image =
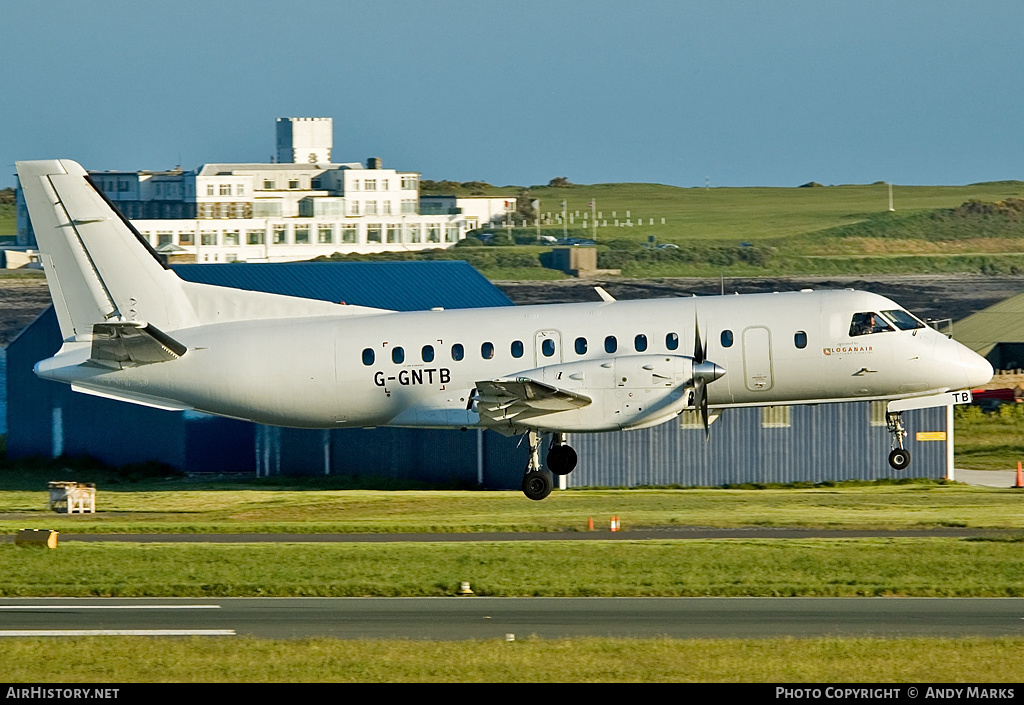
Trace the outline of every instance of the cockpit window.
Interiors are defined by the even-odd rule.
[[[883,332],[890,332],[894,330],[879,314],[872,312],[854,313],[851,323],[849,334],[851,337]]]
[[[881,312],[901,330],[910,330],[924,328],[925,324],[907,311],[903,310],[890,310]]]

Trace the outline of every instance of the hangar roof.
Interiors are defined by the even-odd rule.
[[[998,303],[955,323],[952,334],[955,339],[983,356],[988,354],[996,344],[1004,342],[1024,342],[1024,293]]]
[[[448,309],[507,306],[514,303],[469,264],[463,261],[397,261],[383,262],[255,263],[173,265],[172,269],[183,279],[193,282],[401,311],[426,310],[437,307]]]

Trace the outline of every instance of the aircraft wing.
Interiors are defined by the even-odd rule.
[[[510,429],[514,426],[526,426],[522,422],[534,417],[581,408],[592,403],[592,399],[585,395],[569,391],[528,378],[503,378],[477,382],[477,409],[482,423],[500,431]]]
[[[125,363],[140,365],[167,361],[179,358],[186,353],[187,348],[163,332],[148,324],[135,322],[109,322],[94,324],[90,359],[89,362],[107,366],[119,366]]]

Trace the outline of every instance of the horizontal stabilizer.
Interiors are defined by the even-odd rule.
[[[183,356],[187,350],[185,346],[151,325],[139,322],[108,322],[94,324],[90,361],[106,365],[112,363],[141,365],[169,361]]]
[[[592,399],[584,395],[558,388],[529,378],[521,377],[512,379],[499,379],[477,382],[477,408],[482,424],[497,427],[505,427],[509,424],[520,425],[529,418],[581,408],[592,403]]]

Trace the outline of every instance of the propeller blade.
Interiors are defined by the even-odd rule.
[[[699,409],[706,436],[706,441],[709,441],[709,418],[708,403],[706,391],[706,382],[699,378],[695,380],[694,387],[695,393],[694,405]]]
[[[706,345],[702,345],[699,329],[699,322],[695,313],[695,335],[694,354],[694,358],[697,363],[703,362],[706,358]]]

